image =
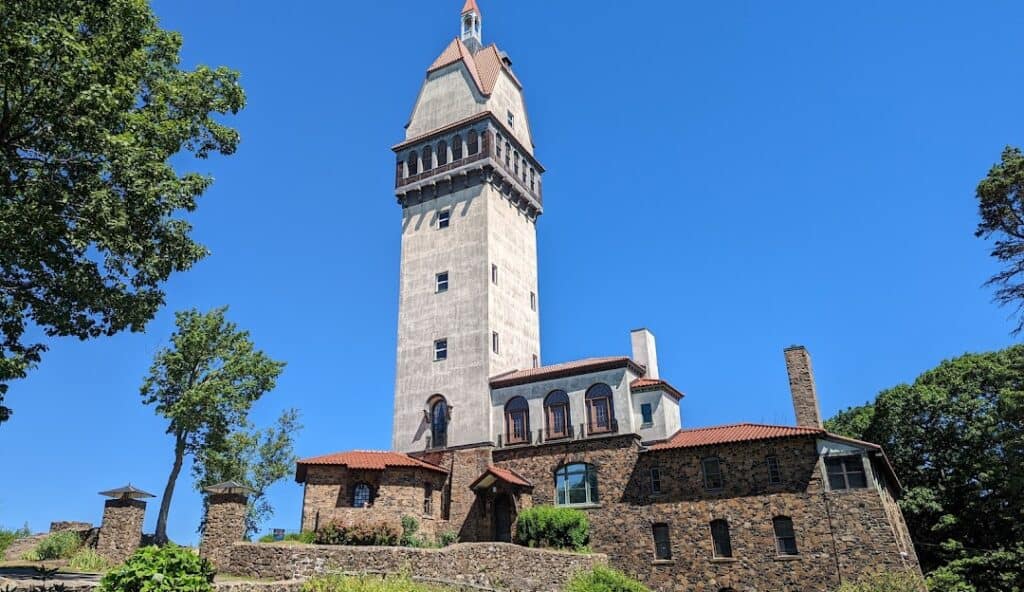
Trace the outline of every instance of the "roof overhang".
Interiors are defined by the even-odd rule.
[[[514,489],[533,489],[533,484],[513,471],[493,466],[489,466],[470,486],[470,489],[477,491],[489,489],[499,483],[502,483]]]

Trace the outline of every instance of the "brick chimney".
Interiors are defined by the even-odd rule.
[[[632,359],[636,362],[645,366],[647,370],[645,377],[652,379],[659,379],[659,374],[655,338],[653,334],[645,328],[631,330]]]
[[[784,349],[785,359],[797,425],[802,427],[823,428],[811,361],[809,354],[804,346],[795,345]]]

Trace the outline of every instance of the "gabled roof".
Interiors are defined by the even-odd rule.
[[[477,14],[482,16],[482,13],[479,8],[475,0],[466,0],[463,8],[461,14],[464,15],[470,12],[476,12]]]
[[[493,44],[473,54],[465,44],[459,38],[455,38],[429,67],[427,73],[429,74],[462,60],[481,94],[489,97],[496,85],[499,73],[504,69],[517,86],[521,87],[521,83],[506,65],[496,45]]]
[[[684,394],[673,387],[665,381],[660,379],[638,378],[630,383],[631,392],[640,392],[660,390],[667,393],[678,401],[684,397]]]
[[[793,426],[783,426],[748,423],[738,423],[718,426],[705,427],[679,431],[667,440],[650,446],[648,450],[660,450],[686,448],[741,442],[757,441],[804,436],[823,436],[828,433],[823,429]]]
[[[449,472],[441,467],[420,460],[403,453],[384,451],[347,451],[303,459],[297,462],[296,481],[302,484],[305,480],[307,465],[345,466],[350,469],[371,470],[384,470],[390,467],[405,467],[422,468],[443,473]]]
[[[558,364],[521,370],[517,370],[491,377],[490,383],[493,388],[500,388],[565,377],[618,368],[628,368],[636,374],[642,375],[646,372],[645,368],[628,357],[618,356],[620,357],[606,357],[590,358]]]
[[[492,465],[489,465],[487,469],[470,485],[470,489],[476,489],[482,487],[489,487],[497,480],[519,487],[532,488],[533,484],[513,471]]]

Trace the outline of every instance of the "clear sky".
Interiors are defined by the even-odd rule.
[[[687,395],[682,404],[684,427],[740,421],[792,423],[782,348],[804,343],[813,355],[823,415],[863,402],[951,356],[1009,346],[1012,324],[981,284],[997,268],[973,232],[977,218],[973,189],[1007,144],[1022,145],[1020,56],[1024,54],[1024,3],[1017,1],[738,2],[481,0],[485,39],[508,51],[525,89],[537,155],[545,167],[545,213],[538,222],[543,363],[629,352],[629,329],[646,325],[657,335],[661,374]],[[213,255],[167,284],[168,304],[144,332],[85,342],[57,339],[29,379],[14,383],[6,400],[16,413],[0,430],[0,526],[45,529],[51,520],[101,520],[102,500],[95,492],[130,482],[154,493],[162,491],[173,455],[165,427],[137,394],[153,355],[172,332],[174,310],[230,304],[230,317],[251,331],[259,347],[289,364],[277,388],[258,404],[256,419],[269,423],[284,407],[299,407],[306,428],[296,437],[299,456],[390,446],[401,212],[394,199],[392,145],[400,140],[426,68],[456,34],[462,0],[371,2],[216,0],[156,0],[163,25],[184,34],[183,64],[227,65],[241,71],[249,107],[232,121],[244,138],[236,156],[179,165],[215,175],[216,182],[190,220]],[[202,504],[185,470],[172,506],[169,535],[181,543],[195,542]],[[266,527],[298,528],[302,489],[289,478],[270,491],[277,514]],[[147,511],[146,531],[154,527],[158,500]]]

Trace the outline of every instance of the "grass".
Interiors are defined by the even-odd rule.
[[[65,531],[53,533],[45,538],[32,550],[23,555],[22,559],[29,561],[43,561],[61,559],[69,559],[78,551],[81,546],[81,540],[78,533]]]
[[[303,585],[302,592],[452,592],[453,589],[418,583],[407,577],[393,576],[384,577],[380,576],[368,576],[356,577],[337,575],[327,575],[311,579]]]
[[[109,561],[97,553],[93,549],[85,548],[81,548],[71,556],[67,566],[72,570],[88,573],[99,573],[104,572],[111,567]]]
[[[29,536],[31,533],[27,524],[20,529],[13,530],[4,528],[0,528],[0,555],[1,557],[8,547],[16,540]]]

